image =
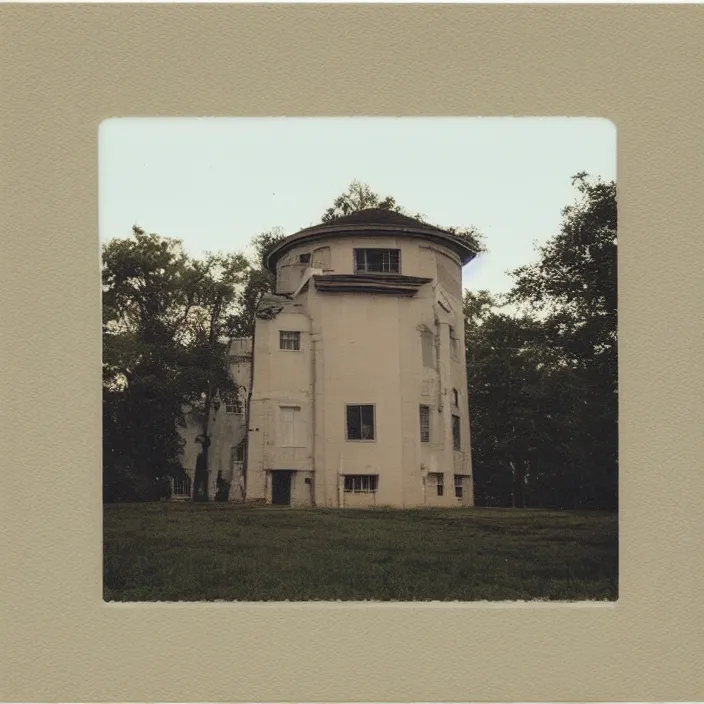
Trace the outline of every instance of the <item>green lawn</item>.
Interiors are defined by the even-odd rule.
[[[618,567],[617,517],[616,513],[556,512],[539,510],[484,509],[359,510],[301,509],[223,504],[172,503],[105,505],[104,510],[104,598],[109,601],[302,600],[505,600],[528,599],[575,600],[613,600],[617,599]]]

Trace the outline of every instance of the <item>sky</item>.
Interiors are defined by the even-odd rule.
[[[99,130],[99,234],[101,242],[129,236],[135,224],[150,232],[182,241],[187,252],[197,257],[208,251],[247,251],[252,236],[278,226],[287,234],[318,223],[324,212],[354,179],[364,182],[382,196],[391,195],[411,213],[422,213],[428,222],[439,226],[476,227],[484,234],[488,251],[463,268],[464,288],[502,293],[510,289],[512,280],[506,272],[536,259],[535,244],[544,242],[559,231],[562,209],[575,201],[576,193],[570,178],[580,171],[607,180],[616,180],[616,127],[604,118],[353,118],[114,118],[101,123]]]

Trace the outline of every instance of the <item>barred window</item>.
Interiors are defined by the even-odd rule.
[[[346,475],[344,478],[344,493],[376,493],[378,484],[378,475]]]
[[[371,403],[366,405],[346,405],[346,432],[347,440],[375,440],[375,420],[374,407]]]
[[[455,497],[461,499],[463,496],[463,477],[460,475],[455,475],[454,477]]]
[[[300,331],[280,331],[280,349],[285,350],[297,351],[300,350]]]
[[[224,399],[225,403],[225,409],[227,414],[243,414],[243,406],[242,402],[238,393],[234,393],[230,394],[227,394]]]
[[[460,421],[460,417],[457,415],[452,415],[452,425],[453,447],[456,450],[460,450],[461,448]]]
[[[420,440],[422,443],[426,443],[430,442],[430,407],[426,405],[421,405],[419,408],[420,434]]]
[[[231,460],[233,464],[239,464],[244,462],[245,452],[245,444],[246,443],[242,442],[237,445],[231,448]]]
[[[400,250],[396,249],[354,249],[354,269],[355,273],[400,273]]]
[[[429,477],[431,484],[436,487],[436,492],[437,496],[444,496],[444,473],[429,473]]]

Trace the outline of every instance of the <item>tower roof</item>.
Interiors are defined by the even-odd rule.
[[[268,254],[265,262],[268,269],[275,274],[276,264],[280,257],[293,247],[304,242],[339,237],[361,235],[399,235],[434,241],[446,246],[458,255],[463,266],[477,255],[463,238],[437,227],[394,211],[378,208],[371,208],[357,211],[325,223],[303,229],[283,239]]]

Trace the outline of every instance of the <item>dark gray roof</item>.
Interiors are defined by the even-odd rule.
[[[345,224],[389,224],[420,228],[428,228],[437,229],[422,221],[391,210],[379,208],[371,208],[353,212],[349,215],[338,217],[328,223],[332,225]]]
[[[378,208],[372,208],[357,211],[321,224],[306,228],[285,238],[275,246],[266,258],[267,269],[275,273],[276,262],[283,253],[302,240],[313,240],[338,236],[355,235],[364,233],[377,234],[386,228],[389,233],[396,233],[419,238],[440,241],[455,251],[460,258],[463,264],[471,260],[476,254],[462,238],[440,228],[394,211]]]

